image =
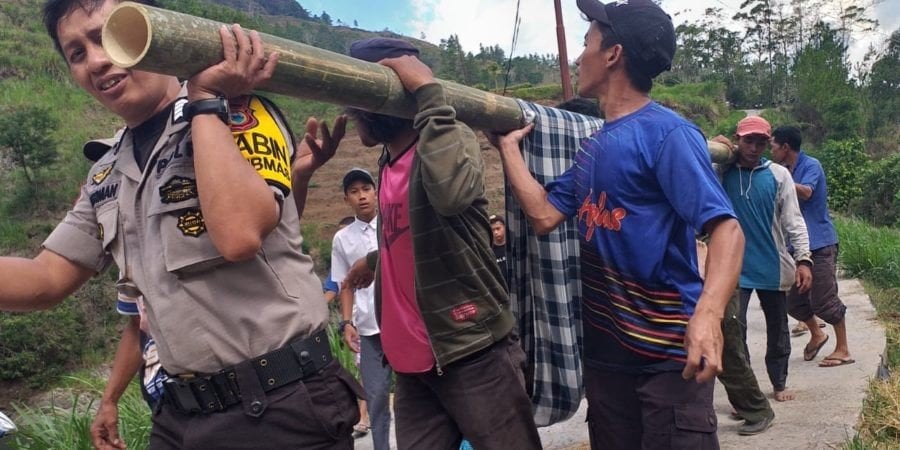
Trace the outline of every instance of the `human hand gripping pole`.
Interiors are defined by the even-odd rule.
[[[230,29],[223,25],[218,29],[222,41],[224,60],[203,70],[191,77],[188,83],[188,97],[190,101],[219,97],[228,99],[247,94],[270,79],[274,73],[278,60],[278,53],[272,52],[267,56],[263,49],[263,43],[257,31],[251,31],[248,35],[239,24],[233,24]]]

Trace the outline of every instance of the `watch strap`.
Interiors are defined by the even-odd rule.
[[[184,106],[183,113],[185,119],[189,122],[197,115],[206,114],[214,114],[222,120],[226,124],[230,124],[230,113],[228,105],[228,100],[222,97],[191,101]]]

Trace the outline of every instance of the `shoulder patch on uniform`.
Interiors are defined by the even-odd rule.
[[[205,223],[202,216],[202,212],[198,209],[191,209],[186,211],[179,217],[177,226],[185,236],[198,237],[206,231]]]
[[[188,98],[184,97],[176,99],[173,107],[172,122],[174,124],[182,120],[184,116],[183,110],[185,105],[188,103]]]
[[[113,169],[113,165],[109,165],[92,176],[92,182],[94,185],[98,185],[102,183],[106,179]]]
[[[230,116],[232,132],[241,132],[249,130],[257,126],[259,122],[250,106],[250,96],[245,96],[230,103],[229,107],[231,111]]]
[[[160,200],[167,204],[181,202],[198,197],[198,193],[195,179],[179,176],[174,176],[163,185],[159,187]]]

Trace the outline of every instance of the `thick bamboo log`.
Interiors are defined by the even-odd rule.
[[[415,99],[405,91],[396,74],[389,68],[318,48],[261,33],[266,52],[278,51],[279,63],[274,76],[259,89],[275,93],[349,106],[383,114],[411,118],[416,112]],[[187,78],[207,67],[218,63],[223,57],[218,29],[223,24],[210,20],[130,2],[123,2],[111,13],[102,30],[102,42],[111,61],[117,66]],[[514,99],[489,93],[448,81],[439,81],[444,85],[448,100],[455,108],[459,119],[484,130],[507,131],[525,126],[523,112]]]
[[[373,112],[412,119],[417,110],[414,98],[406,92],[396,74],[388,67],[262,33],[265,52],[279,52],[279,63],[272,78],[259,89],[264,91],[358,108]],[[102,43],[111,62],[120,67],[171,75],[186,79],[206,68],[221,61],[223,57],[221,41],[218,30],[222,24],[211,20],[131,2],[123,2],[113,10],[102,29]],[[513,99],[443,80],[438,80],[445,88],[448,101],[456,110],[458,118],[472,126],[487,131],[504,132],[520,128],[528,122],[517,102]],[[731,158],[731,152],[726,146],[710,142],[710,153],[714,162],[725,162]]]

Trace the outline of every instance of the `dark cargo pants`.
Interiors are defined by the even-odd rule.
[[[738,317],[739,311],[739,293],[735,290],[726,307],[722,327],[724,342],[722,361],[724,369],[718,378],[725,388],[730,403],[743,418],[750,422],[758,422],[774,415],[768,400],[760,389],[757,379],[749,363],[745,350],[744,338],[746,326]]]

